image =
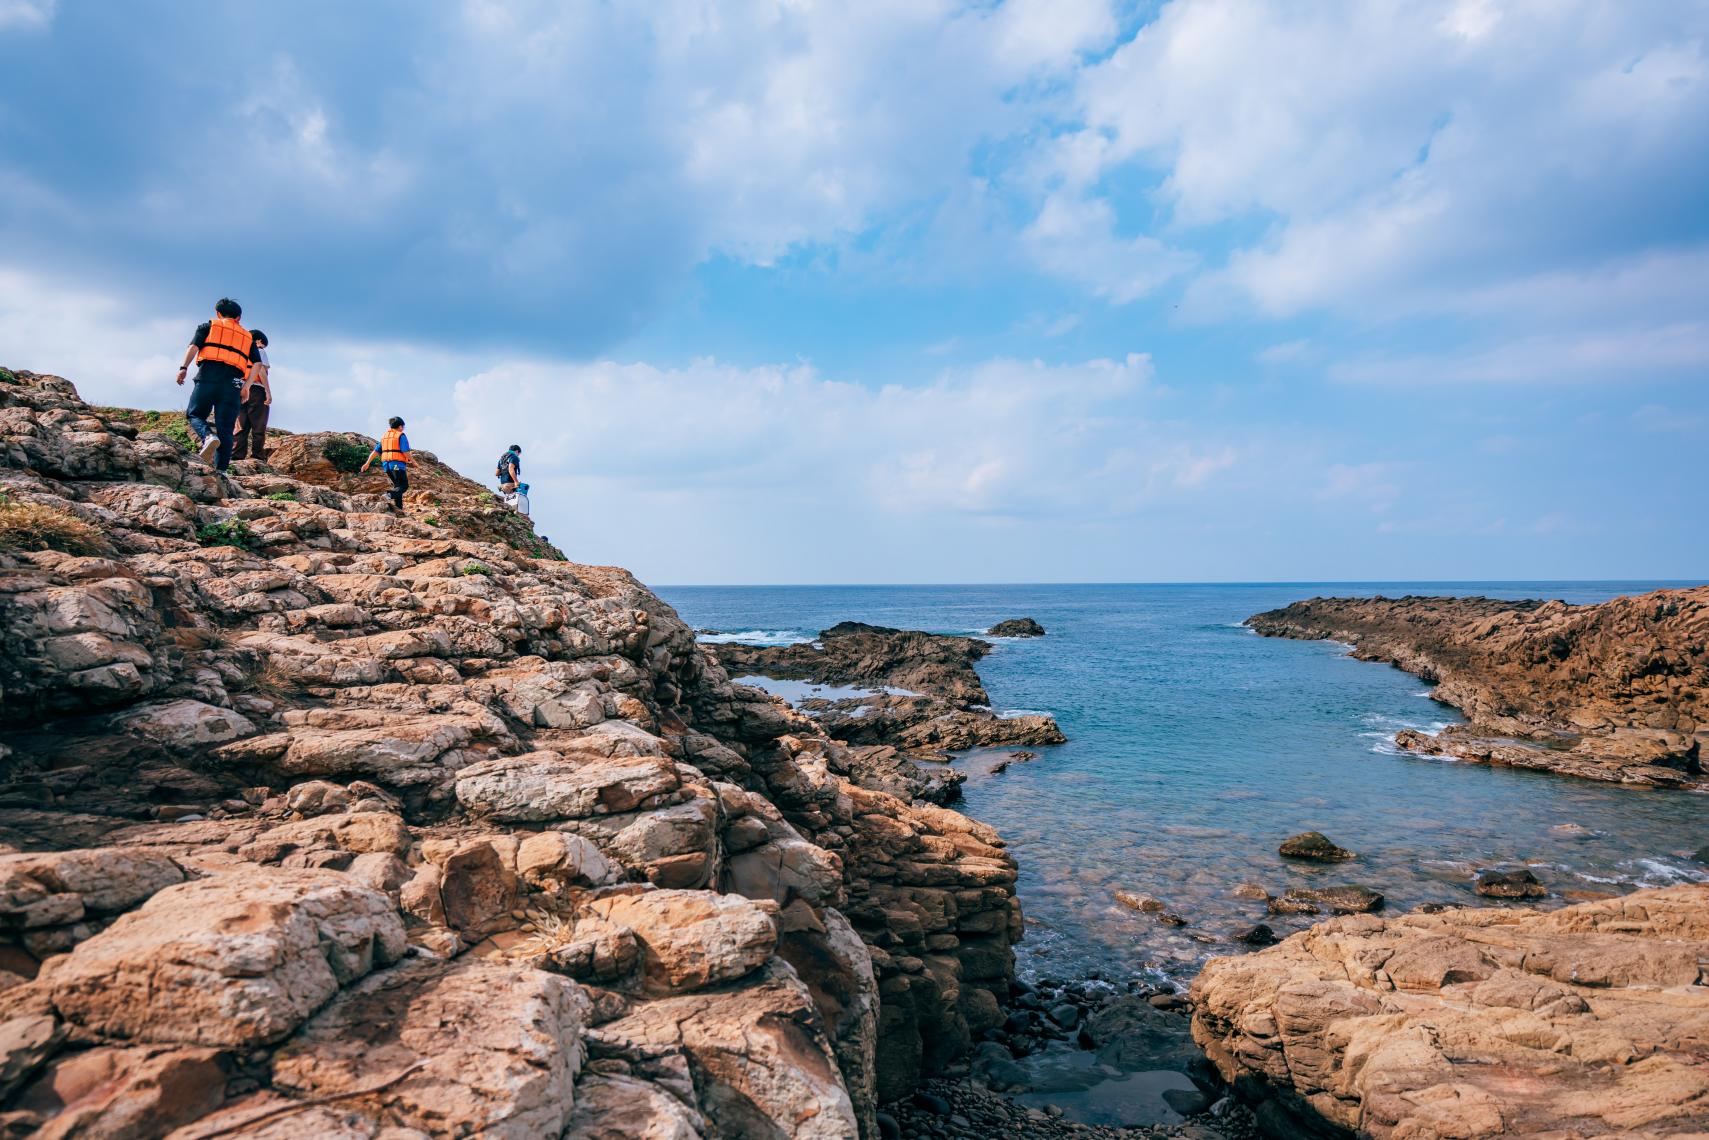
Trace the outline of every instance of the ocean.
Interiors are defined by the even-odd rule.
[[[1207,957],[1243,951],[1231,935],[1260,921],[1283,935],[1315,920],[1266,916],[1264,903],[1232,895],[1238,884],[1254,882],[1277,896],[1290,887],[1358,883],[1380,890],[1392,912],[1427,902],[1486,904],[1469,887],[1477,868],[1527,865],[1552,891],[1544,905],[1709,877],[1689,853],[1709,841],[1705,799],[1695,794],[1610,787],[1548,774],[1492,768],[1400,753],[1389,740],[1400,727],[1436,729],[1462,718],[1429,698],[1425,683],[1387,665],[1354,661],[1342,645],[1260,638],[1239,625],[1251,614],[1313,596],[1456,594],[1593,602],[1671,584],[1649,582],[1356,583],[1352,584],[668,587],[657,590],[691,625],[766,644],[805,639],[842,619],[961,635],[979,632],[1006,617],[1033,616],[1049,630],[1043,639],[1002,641],[978,667],[996,708],[1050,712],[1070,740],[993,776],[988,755],[957,759],[970,773],[960,810],[999,829],[1017,858],[1028,934],[1018,951],[1023,976],[1188,979]],[[1275,852],[1284,837],[1314,829],[1359,854],[1355,862],[1323,867],[1286,863]],[[1156,896],[1189,922],[1174,928],[1115,903],[1118,888]]]

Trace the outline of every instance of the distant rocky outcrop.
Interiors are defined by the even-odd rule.
[[[60,377],[0,371],[0,503],[30,507],[28,527],[0,525],[0,1134],[110,1136],[431,1136],[874,1137],[877,1101],[902,1095],[1002,1020],[1021,926],[1013,861],[992,829],[917,798],[907,780],[766,694],[737,684],[671,609],[621,569],[574,564],[478,486],[423,455],[402,517],[384,512],[377,479],[347,470],[371,440],[318,433],[277,438],[270,461],[217,473],[144,418],[86,406]]]
[[[1033,618],[1023,617],[999,622],[986,631],[988,636],[996,637],[1025,638],[1046,636],[1046,629]]]
[[[1365,914],[1333,919],[1250,956],[1211,960],[1193,986],[1193,1035],[1237,1093],[1256,1105],[1267,1134],[1277,1136],[1354,1135],[1379,1139],[1497,1136],[1699,1136],[1709,1118],[1709,1068],[1702,1055],[1709,1032],[1709,988],[1704,987],[1703,962],[1709,959],[1709,885],[1644,891],[1547,913],[1507,909],[1459,909],[1387,919]]]
[[[1469,722],[1433,736],[1406,730],[1395,737],[1401,747],[1476,762],[1530,768],[1637,786],[1709,789],[1702,764],[1709,741],[1709,586],[1616,598],[1598,605],[1435,597],[1312,599],[1248,618],[1247,625],[1265,636],[1346,641],[1357,658],[1390,662],[1434,684],[1433,697],[1463,710]]]
[[[1000,716],[993,712],[975,664],[994,648],[980,639],[890,628],[849,621],[822,631],[814,643],[763,647],[723,642],[713,648],[731,676],[756,676],[873,689],[872,695],[846,698],[814,698],[798,703],[828,734],[847,743],[894,748],[916,757],[942,758],[944,753],[981,747],[1034,746],[1060,743],[1066,740],[1053,718],[1043,714]]]

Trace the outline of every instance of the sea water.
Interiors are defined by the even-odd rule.
[[[1233,887],[1253,882],[1276,896],[1291,887],[1360,883],[1381,891],[1391,912],[1430,902],[1491,905],[1470,890],[1477,868],[1527,865],[1552,891],[1544,905],[1709,877],[1689,853],[1709,841],[1709,800],[1698,794],[1613,787],[1544,773],[1492,768],[1399,752],[1391,741],[1399,728],[1437,729],[1462,718],[1429,698],[1427,684],[1390,666],[1353,660],[1344,645],[1261,638],[1240,625],[1251,614],[1313,596],[1465,594],[1591,602],[1666,585],[1646,582],[834,587],[669,587],[658,591],[690,624],[756,643],[801,641],[843,619],[954,634],[974,634],[1007,617],[1032,616],[1049,630],[1045,638],[1002,640],[978,668],[998,711],[1047,710],[1070,739],[996,775],[980,754],[957,759],[970,773],[961,810],[999,829],[1017,858],[1028,934],[1018,950],[1024,974],[1189,977],[1206,957],[1245,951],[1231,936],[1261,921],[1281,935],[1316,920],[1267,916],[1264,902],[1234,897]],[[1330,867],[1289,863],[1275,852],[1284,837],[1319,830],[1359,858]],[[1154,895],[1189,922],[1172,928],[1115,902],[1117,889]]]

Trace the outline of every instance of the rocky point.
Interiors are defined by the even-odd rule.
[[[1657,591],[1591,605],[1572,605],[1559,601],[1506,601],[1479,597],[1317,598],[1253,616],[1246,623],[1260,635],[1346,641],[1360,659],[1390,662],[1434,684],[1433,697],[1460,709],[1470,721],[1433,736],[1409,730],[1396,735],[1400,747],[1475,762],[1529,768],[1636,786],[1709,789],[1702,764],[1709,735],[1709,587]]]
[[[0,371],[0,853],[0,1131],[7,1135],[230,1137],[875,1137],[878,1107],[967,1053],[976,1035],[1003,1022],[1021,925],[1013,861],[992,829],[926,801],[782,702],[737,684],[669,607],[620,569],[573,564],[522,519],[424,452],[402,517],[382,510],[382,478],[350,470],[370,440],[331,433],[277,436],[270,460],[216,473],[143,414],[90,407],[59,377]]]

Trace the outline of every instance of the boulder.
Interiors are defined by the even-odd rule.
[[[635,810],[652,798],[677,790],[681,782],[674,764],[663,755],[635,755],[604,757],[570,758],[552,750],[510,757],[501,757],[471,765],[458,772],[455,787],[458,801],[473,815],[504,822],[546,822]]]
[[[12,1108],[42,1122],[32,1135],[40,1140],[160,1136],[213,1110],[224,1100],[228,1076],[218,1049],[162,1046],[100,1047],[63,1055],[48,1065],[40,1077],[13,1102]]]
[[[1034,619],[1027,617],[1003,620],[986,630],[987,636],[1017,638],[1038,637],[1045,636],[1046,629]]]
[[[1504,908],[1458,909],[1386,919],[1364,914],[1332,919],[1265,951],[1209,961],[1194,985],[1193,1034],[1221,1073],[1281,1131],[1313,1132],[1328,1125],[1378,1139],[1502,1135],[1667,1135],[1697,1133],[1709,1115],[1709,1072],[1697,1058],[1709,1026],[1709,995],[1700,984],[1700,960],[1709,955],[1709,885],[1645,891],[1547,913]]]
[[[625,1016],[598,1028],[599,1039],[611,1045],[654,1052],[677,1049],[687,1053],[708,1137],[788,1137],[792,1140],[847,1140],[860,1134],[856,1115],[808,991],[787,964],[775,961],[734,987],[660,999],[639,1004]]]
[[[1290,837],[1283,841],[1278,850],[1283,857],[1318,862],[1339,862],[1355,858],[1353,853],[1336,845],[1320,832],[1310,831]]]
[[[631,929],[640,945],[644,976],[650,990],[675,994],[735,980],[755,971],[769,959],[777,947],[777,928],[771,912],[742,897],[699,891],[661,890],[597,900],[588,905],[589,913]]]
[[[418,961],[370,976],[341,994],[274,1055],[273,1089],[294,1098],[313,1099],[352,1092],[406,1073],[402,1080],[355,1102],[389,1123],[436,1136],[478,1136],[525,1140],[562,1134],[575,1101],[574,1085],[582,1064],[586,1000],[572,983],[541,970],[467,957],[453,961]]]
[[[1487,869],[1478,872],[1473,884],[1474,891],[1480,896],[1507,899],[1539,898],[1548,895],[1547,889],[1528,868],[1520,868],[1506,871]]]
[[[402,925],[386,896],[333,871],[239,868],[213,877],[168,887],[42,970],[58,1013],[81,1032],[139,1041],[243,1048],[276,1041],[287,1035],[344,985],[400,957],[406,947]]]
[[[705,1119],[698,1112],[655,1084],[629,1076],[588,1074],[575,1087],[576,1104],[564,1136],[580,1140],[703,1140],[707,1136]]]

